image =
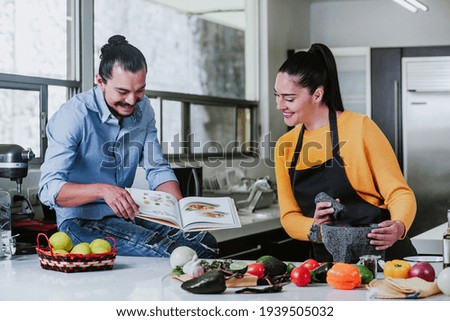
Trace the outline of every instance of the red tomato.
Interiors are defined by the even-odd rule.
[[[251,274],[258,277],[259,280],[265,276],[265,268],[263,264],[259,263],[252,263],[247,266],[247,273]]]
[[[319,266],[319,264],[316,260],[312,259],[308,259],[300,266],[302,266],[311,271],[312,270],[313,270]]]
[[[292,282],[296,285],[300,287],[303,287],[308,285],[311,281],[311,277],[310,273],[308,269],[302,266],[301,266],[294,268],[291,272],[290,277]]]

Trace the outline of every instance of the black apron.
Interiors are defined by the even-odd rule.
[[[303,136],[305,127],[302,125],[295,151],[290,165],[289,172],[292,187],[295,198],[305,216],[310,217],[314,217],[316,205],[314,200],[316,195],[321,192],[325,192],[335,199],[339,198],[341,203],[347,207],[347,211],[345,217],[339,221],[339,225],[354,226],[368,226],[373,223],[378,223],[390,219],[390,214],[388,210],[380,208],[367,202],[358,195],[349,182],[345,170],[344,163],[340,155],[337,122],[335,112],[330,111],[329,117],[332,145],[332,158],[321,164],[304,170],[295,170],[302,147]],[[401,259],[406,256],[417,255],[417,252],[409,239],[405,238],[404,240],[397,241],[394,245],[386,250],[385,259],[390,260],[396,258]],[[332,256],[321,243],[313,243],[313,247],[315,259],[323,262],[332,261]]]

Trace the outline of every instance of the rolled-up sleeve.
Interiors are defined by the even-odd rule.
[[[42,203],[52,208],[57,207],[56,199],[62,186],[68,182],[68,175],[76,157],[76,153],[80,135],[82,130],[82,122],[77,117],[76,113],[68,108],[63,108],[50,119],[46,129],[48,142],[48,147],[46,151],[44,163],[41,167],[41,175],[39,185],[39,198]]]
[[[167,160],[164,158],[161,146],[158,139],[155,119],[153,110],[149,104],[148,114],[149,120],[147,127],[147,133],[144,145],[143,158],[141,164],[144,168],[146,172],[146,177],[150,190],[155,190],[160,185],[169,181],[177,181],[177,179]]]

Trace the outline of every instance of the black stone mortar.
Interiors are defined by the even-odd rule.
[[[321,192],[316,195],[315,200],[315,204],[319,203],[320,202],[330,202],[331,206],[334,210],[333,214],[332,214],[335,221],[342,219],[346,217],[347,208],[342,204],[324,192]]]
[[[352,263],[357,263],[362,255],[378,255],[382,258],[384,258],[384,251],[377,251],[374,246],[370,244],[370,240],[367,236],[371,230],[378,226],[375,224],[365,227],[353,227],[341,226],[325,225],[314,225],[309,236],[311,241],[319,243],[323,243],[325,247],[333,257],[333,261],[337,262]]]

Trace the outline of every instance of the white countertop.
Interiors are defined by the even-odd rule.
[[[443,234],[447,229],[448,223],[444,223],[440,225],[423,233],[422,233],[411,238],[412,243],[416,248],[419,254],[439,255],[443,255]]]
[[[281,293],[265,294],[235,294],[235,288],[229,288],[221,295],[195,295],[180,289],[181,282],[170,277],[162,278],[171,271],[169,259],[117,256],[113,270],[105,271],[66,273],[42,269],[37,255],[14,256],[13,259],[0,261],[0,301],[14,300],[23,301],[147,301],[280,301],[356,301],[367,300],[367,290],[363,287],[352,290],[337,290],[325,284],[311,284],[306,287],[298,287],[293,284],[286,285]],[[438,295],[422,300],[445,301],[450,300],[449,296]]]

